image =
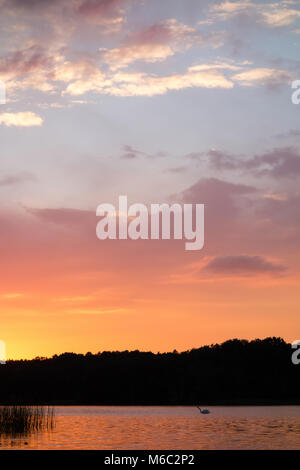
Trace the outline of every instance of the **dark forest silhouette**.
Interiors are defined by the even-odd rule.
[[[280,338],[265,338],[267,339],[250,341],[233,339],[223,343],[194,349],[185,352],[157,353],[134,351],[91,353],[83,354],[66,353],[50,358],[37,358],[29,360],[8,361],[6,365],[0,366],[0,404],[31,403],[40,404],[135,405],[165,405],[224,404],[232,405],[245,404],[300,404],[300,367],[291,362],[292,347]]]

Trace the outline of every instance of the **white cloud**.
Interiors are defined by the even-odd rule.
[[[65,93],[73,95],[80,95],[88,91],[97,91],[104,94],[108,94],[118,96],[148,96],[161,95],[173,90],[179,90],[192,87],[213,88],[231,88],[234,86],[233,82],[226,78],[221,71],[213,66],[207,66],[202,70],[198,70],[193,67],[189,68],[184,74],[175,74],[164,76],[159,76],[142,73],[118,73],[112,76],[109,80],[96,84],[92,82],[75,82],[67,87]]]
[[[209,64],[200,64],[191,66],[183,74],[173,74],[162,76],[140,72],[139,73],[121,72],[113,73],[104,78],[102,74],[98,76],[93,74],[88,78],[84,80],[76,80],[70,83],[63,94],[69,94],[74,96],[78,96],[90,91],[117,96],[148,96],[161,95],[173,90],[180,90],[188,88],[220,88],[229,89],[233,88],[235,82],[242,86],[264,86],[275,87],[281,84],[288,83],[292,80],[292,74],[288,71],[278,69],[264,68],[259,68],[245,69],[251,63],[245,62],[235,64],[230,61],[220,61]]]
[[[270,27],[281,27],[289,25],[295,22],[300,16],[300,12],[292,7],[298,2],[286,0],[278,2],[268,3],[264,2],[260,3],[255,3],[249,0],[235,1],[227,0],[217,5],[213,5],[210,10],[211,13],[215,19],[228,20],[235,16],[242,14],[253,17],[258,21]]]
[[[287,6],[290,2],[279,2],[272,4],[268,5],[264,8],[261,9],[262,21],[266,24],[271,27],[281,27],[289,25],[295,22],[300,16],[300,11],[294,9]]]
[[[273,87],[277,86],[281,84],[289,83],[292,79],[292,74],[289,72],[284,70],[265,68],[255,68],[239,73],[232,76],[232,80],[237,81],[240,85],[247,86],[267,85],[268,86]]]
[[[108,51],[103,54],[103,58],[104,62],[110,64],[111,69],[115,69],[122,68],[127,66],[131,63],[135,61],[140,60],[151,63],[163,61],[168,57],[174,55],[174,51],[169,45],[159,44],[138,44],[130,46],[113,49]]]
[[[248,9],[252,9],[254,6],[252,2],[250,1],[244,0],[246,1],[225,1],[217,5],[213,5],[211,8],[211,11],[214,12],[219,15],[219,17],[225,20],[229,18],[230,16],[241,13],[247,10]]]
[[[20,127],[24,127],[41,126],[43,122],[43,119],[39,116],[32,112],[20,112],[16,113],[4,113],[0,114],[0,124],[2,124],[9,127],[13,126]]]

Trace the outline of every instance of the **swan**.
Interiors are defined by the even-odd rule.
[[[197,407],[199,410],[201,414],[208,414],[211,412],[207,409],[201,409],[198,405]]]

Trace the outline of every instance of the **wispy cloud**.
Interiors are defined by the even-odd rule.
[[[23,297],[23,294],[21,293],[5,293],[7,294],[2,294],[1,298],[8,300],[12,300],[17,299]]]

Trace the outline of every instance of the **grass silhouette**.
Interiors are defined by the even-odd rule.
[[[26,436],[34,432],[53,429],[55,422],[54,411],[53,407],[34,406],[16,405],[11,405],[9,406],[0,406],[0,436]]]

